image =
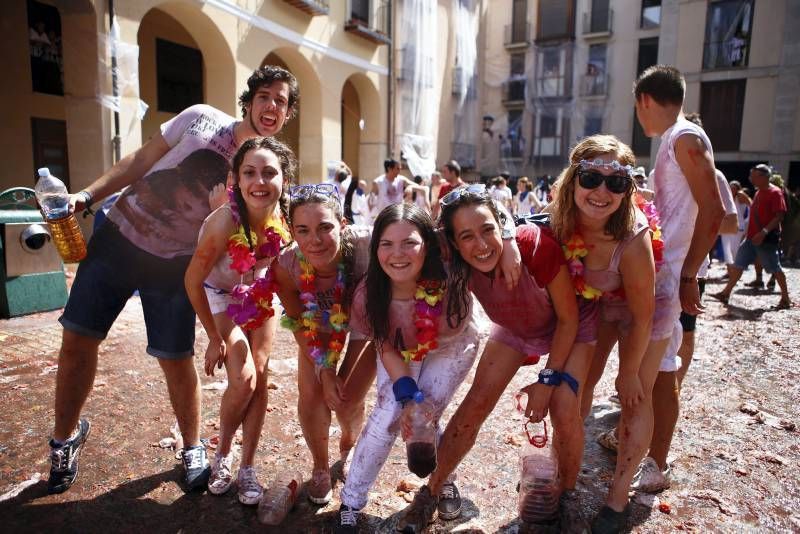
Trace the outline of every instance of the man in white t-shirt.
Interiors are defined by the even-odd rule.
[[[682,109],[685,92],[685,81],[679,71],[672,66],[656,65],[645,70],[636,81],[634,89],[636,114],[645,134],[651,137],[660,136],[662,141],[656,159],[654,176],[651,185],[655,193],[654,201],[660,215],[665,246],[664,261],[656,277],[656,298],[652,332],[639,365],[620,370],[616,383],[623,409],[620,425],[617,468],[604,506],[592,522],[592,531],[619,532],[625,527],[629,508],[628,492],[640,461],[643,467],[655,463],[652,458],[645,458],[650,442],[653,423],[653,389],[661,362],[666,352],[681,310],[694,316],[702,312],[697,277],[698,270],[716,238],[724,212],[716,179],[712,147],[704,131],[684,118]],[[667,471],[667,465],[655,465],[654,469]]]
[[[265,66],[255,71],[247,81],[248,89],[238,98],[243,117],[240,121],[208,105],[193,105],[162,125],[160,131],[135,152],[126,156],[88,187],[70,197],[71,208],[79,211],[124,188],[124,190],[89,243],[88,254],[79,266],[65,310],[60,320],[64,328],[56,382],[54,430],[51,441],[51,467],[48,490],[52,494],[68,490],[77,477],[79,456],[90,429],[89,421],[79,416],[93,384],[100,345],[130,295],[139,290],[148,333],[147,353],[157,358],[165,376],[170,399],[184,440],[183,458],[186,490],[205,488],[211,470],[199,435],[201,390],[193,359],[195,315],[183,285],[184,272],[195,249],[199,227],[210,212],[209,193],[217,184],[224,184],[230,169],[230,159],[242,142],[253,137],[276,135],[294,114],[299,95],[296,77],[281,67]]]
[[[409,180],[399,174],[402,168],[401,164],[397,161],[391,158],[384,161],[385,174],[379,176],[373,180],[370,198],[368,200],[370,207],[370,212],[374,219],[385,207],[389,205],[404,202],[405,187],[410,184]]]
[[[494,179],[494,183],[489,192],[490,196],[497,202],[503,205],[509,213],[513,213],[513,202],[512,204],[513,196],[511,191],[507,184],[506,177],[500,176]]]

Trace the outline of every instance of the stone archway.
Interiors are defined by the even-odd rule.
[[[199,51],[202,57],[197,78],[202,80],[202,101],[233,116],[238,117],[236,63],[228,43],[213,20],[197,6],[183,2],[167,2],[151,7],[142,18],[136,36],[140,48],[139,63],[140,98],[150,106],[142,122],[142,141],[157,132],[160,124],[175,115],[176,111],[163,109],[158,98],[158,75],[156,61],[156,40],[160,39],[177,46]]]
[[[347,78],[343,86],[342,93],[343,108],[341,116],[343,136],[343,159],[350,165],[353,172],[362,179],[369,180],[382,173],[382,163],[385,156],[385,139],[383,135],[385,126],[385,118],[381,113],[380,95],[375,83],[368,75],[361,73],[356,73]],[[354,159],[358,163],[352,164],[348,163],[347,157]],[[357,109],[352,105],[356,101],[358,105]],[[353,152],[357,153],[357,157],[353,156]],[[350,94],[351,88],[354,94]]]

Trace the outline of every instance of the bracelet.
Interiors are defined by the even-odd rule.
[[[392,388],[395,396],[395,400],[403,406],[409,401],[412,400],[420,404],[424,399],[423,391],[420,391],[416,382],[411,376],[403,376],[394,382]]]
[[[687,277],[681,276],[680,279],[680,283],[683,284],[689,284],[696,283],[697,281],[697,277]]]

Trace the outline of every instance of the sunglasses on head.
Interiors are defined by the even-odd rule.
[[[323,196],[333,196],[336,194],[338,200],[337,188],[335,184],[325,183],[320,184],[305,184],[292,186],[289,190],[290,199],[295,198],[307,198],[317,194]]]
[[[481,196],[486,194],[486,184],[478,183],[459,187],[451,191],[439,200],[442,206],[447,206],[455,202],[465,194],[469,194],[477,196]]]

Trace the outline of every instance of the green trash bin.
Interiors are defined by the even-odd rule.
[[[51,239],[47,226],[36,206],[34,190],[22,187],[5,190],[0,196],[0,317],[8,318],[31,313],[62,308],[67,300],[66,280],[62,261]]]

